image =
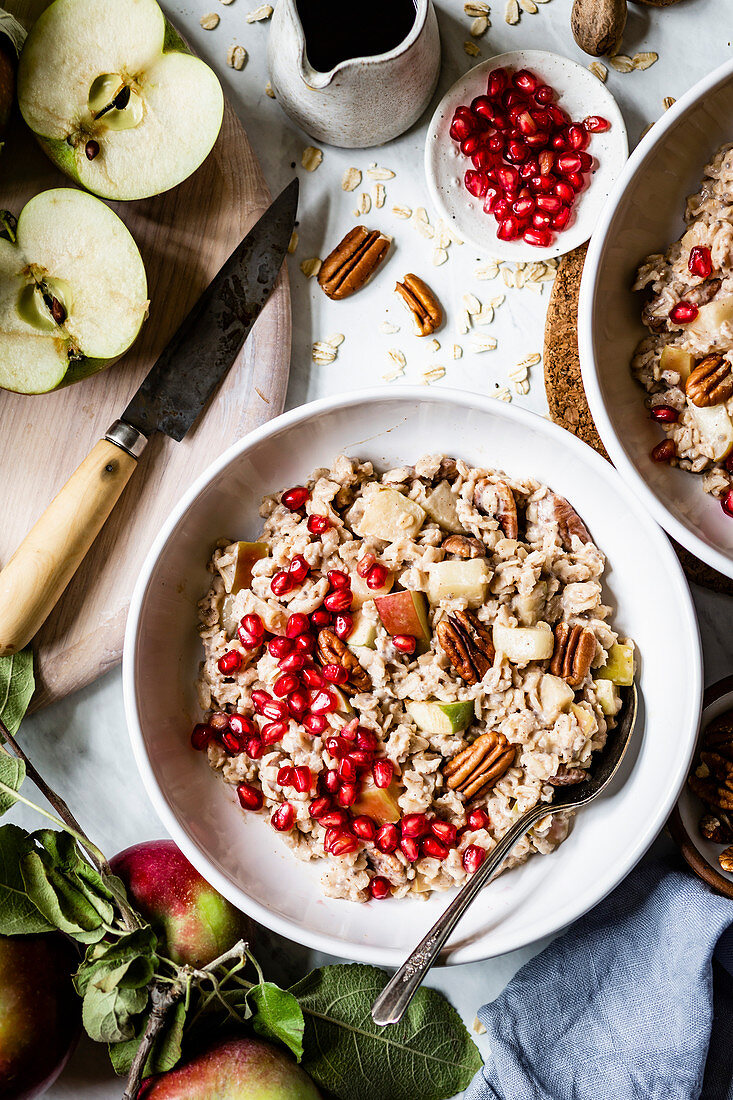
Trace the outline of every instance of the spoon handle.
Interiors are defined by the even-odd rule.
[[[500,840],[478,869],[461,889],[442,915],[390,980],[373,1004],[371,1014],[375,1023],[381,1026],[398,1023],[402,1017],[414,995],[437,958],[444,943],[477,895],[517,842],[522,838],[535,822],[553,812],[552,807],[544,803],[534,806],[518,819],[512,827]]]

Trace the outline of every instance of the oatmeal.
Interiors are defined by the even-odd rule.
[[[687,228],[681,239],[670,246],[665,254],[648,255],[638,272],[633,289],[647,292],[641,318],[651,334],[637,346],[632,363],[633,374],[648,393],[646,405],[667,436],[651,451],[653,460],[668,462],[700,476],[703,490],[719,499],[725,511],[733,516],[733,376],[730,369],[733,362],[733,145],[722,146],[706,168],[700,191],[688,198],[685,213]]]
[[[204,657],[197,689],[205,718],[193,731],[192,742],[230,787],[246,812],[263,812],[299,859],[320,861],[325,894],[353,901],[424,894],[461,885],[522,813],[539,802],[551,803],[555,786],[581,781],[622,704],[617,686],[633,680],[633,647],[616,637],[603,596],[604,557],[571,505],[542,484],[437,455],[380,475],[370,463],[339,456],[330,469],[317,469],[307,483],[263,499],[263,530],[257,542],[220,540],[209,564],[213,584],[199,606]],[[515,847],[504,868],[553,850],[569,832],[568,813],[544,817]]]

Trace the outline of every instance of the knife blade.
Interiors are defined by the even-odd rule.
[[[179,442],[196,420],[236,358],[275,285],[293,230],[297,211],[298,183],[296,178],[281,193],[228,258],[174,334],[123,413],[74,472],[23,541],[0,574],[0,656],[15,653],[32,639],[65,589],[123,491],[151,434],[159,430]]]

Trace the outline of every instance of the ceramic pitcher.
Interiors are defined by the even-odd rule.
[[[294,0],[278,0],[271,23],[268,45],[268,59],[271,83],[277,99],[288,115],[316,141],[348,148],[363,148],[387,142],[409,128],[424,111],[436,87],[440,66],[440,42],[437,22],[432,0],[417,0],[415,21],[407,37],[388,53],[345,60],[326,73],[315,70],[308,62],[304,32]]]

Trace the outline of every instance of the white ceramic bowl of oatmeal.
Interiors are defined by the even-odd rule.
[[[586,258],[579,305],[579,343],[584,384],[595,423],[615,466],[652,515],[685,548],[728,577],[733,577],[733,519],[727,516],[716,499],[703,491],[701,477],[650,459],[650,451],[665,437],[644,406],[644,392],[631,375],[630,365],[637,343],[648,334],[641,321],[643,295],[630,291],[638,268],[648,254],[662,253],[683,234],[686,197],[699,190],[705,167],[720,147],[733,139],[730,122],[733,105],[733,63],[728,62],[700,81],[659,120],[630,157],[596,228]]]
[[[477,395],[406,389],[369,391],[320,401],[282,416],[226,451],[195,484],[167,521],[147,559],[133,595],[127,631],[123,672],[126,707],[134,750],[145,786],[166,828],[204,876],[252,917],[287,937],[332,954],[383,965],[399,964],[444,907],[450,894],[435,893],[422,902],[410,897],[357,904],[322,896],[319,864],[298,862],[261,815],[243,815],[232,793],[189,745],[189,732],[201,715],[195,689],[201,651],[197,628],[197,604],[212,580],[205,567],[215,540],[223,535],[253,539],[260,531],[259,502],[264,495],[302,482],[316,466],[329,466],[339,453],[370,460],[381,470],[413,462],[427,451],[458,456],[471,464],[502,469],[514,479],[536,477],[572,502],[606,557],[605,598],[614,606],[613,627],[637,646],[637,680],[642,702],[633,751],[623,777],[606,796],[577,817],[568,839],[554,852],[508,872],[490,886],[459,927],[446,952],[445,960],[457,964],[502,954],[559,930],[598,902],[635,864],[661,829],[684,781],[696,737],[701,697],[701,657],[697,625],[687,585],[667,539],[610,466],[581,442],[539,417]]]

